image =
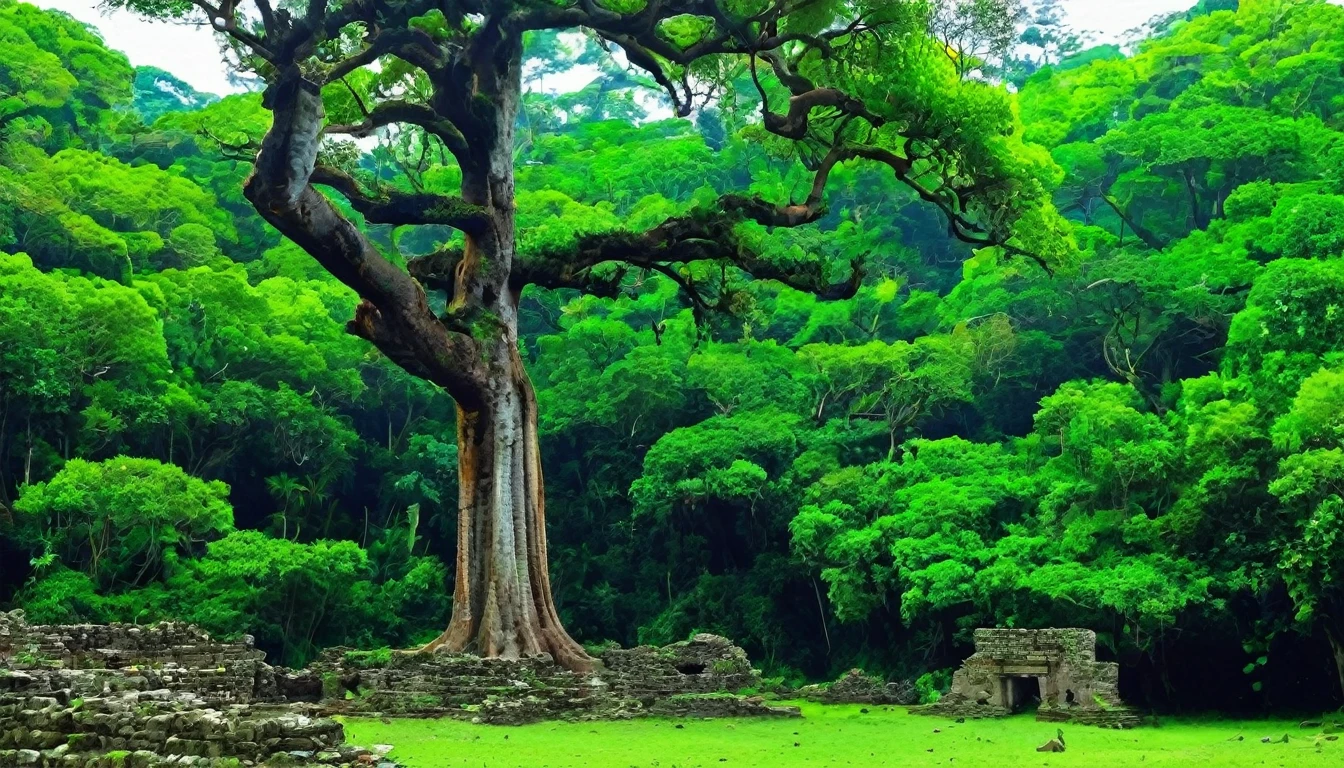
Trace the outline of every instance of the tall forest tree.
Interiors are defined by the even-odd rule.
[[[583,669],[593,662],[561,625],[549,583],[536,397],[517,350],[520,296],[527,285],[613,296],[655,273],[675,282],[698,316],[732,308],[745,280],[772,280],[831,299],[852,296],[863,279],[862,263],[833,264],[820,257],[778,257],[765,246],[771,229],[804,226],[824,217],[827,181],[836,166],[852,162],[879,163],[943,214],[948,230],[972,245],[1047,262],[1065,251],[1066,229],[1047,202],[1057,171],[1046,153],[1023,146],[1008,95],[999,87],[973,79],[978,67],[963,58],[993,46],[939,44],[935,29],[960,12],[995,42],[1012,32],[1013,2],[899,0],[313,0],[276,6],[269,0],[115,0],[149,16],[208,21],[226,40],[237,64],[267,81],[264,102],[274,122],[259,143],[244,193],[262,216],[362,298],[348,328],[406,370],[443,388],[457,403],[459,486],[458,546],[452,619],[440,637],[425,647],[508,657],[547,652],[569,668]],[[557,31],[583,32],[661,88],[676,114],[687,117],[710,99],[760,112],[748,128],[774,155],[808,170],[795,196],[727,191],[649,227],[578,228],[561,236],[532,236],[516,226],[514,148],[529,34]],[[394,183],[351,160],[349,141],[387,131],[403,132],[423,158],[439,155],[461,175],[456,195],[419,184]],[[457,232],[441,249],[401,266],[360,225],[448,227]]]

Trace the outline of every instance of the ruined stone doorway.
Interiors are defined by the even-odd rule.
[[[1120,668],[1113,662],[1096,662],[1096,636],[1093,631],[1080,629],[976,629],[974,635],[976,651],[954,674],[951,690],[936,703],[920,708],[920,712],[958,717],[1000,716],[1034,709],[1038,720],[1057,722],[1080,722],[1117,727],[1132,727],[1142,720],[1136,711],[1126,706],[1116,691]]]
[[[1006,706],[1014,713],[1018,713],[1029,710],[1033,710],[1039,706],[1041,699],[1041,690],[1039,678],[1032,676],[1013,676],[1004,679],[1004,685],[1007,696]]]

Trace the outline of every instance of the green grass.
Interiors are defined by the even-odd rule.
[[[910,715],[900,708],[874,707],[864,715],[857,706],[803,705],[804,719],[740,720],[646,720],[592,723],[544,723],[519,727],[484,726],[449,720],[346,720],[347,739],[363,746],[393,744],[392,757],[410,768],[580,768],[730,768],[734,766],[788,767],[898,766],[902,768],[967,766],[1115,768],[1161,766],[1305,768],[1344,766],[1344,740],[1315,745],[1316,732],[1299,730],[1295,721],[1164,720],[1162,726],[1123,731],[1064,725],[1067,753],[1036,753],[1035,748],[1054,736],[1056,726],[1025,716],[960,724],[936,718]],[[1260,744],[1261,736],[1279,737],[1290,734],[1289,744]]]

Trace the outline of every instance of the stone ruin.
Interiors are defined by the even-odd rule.
[[[394,767],[370,752],[345,745],[342,725],[288,705],[276,681],[282,677],[249,642],[220,643],[193,627],[168,622],[144,628],[127,625],[48,626],[27,624],[19,611],[0,615],[0,766],[83,768],[146,768],[159,765],[232,766],[263,764],[281,759],[293,763]]]
[[[659,648],[609,649],[598,654],[598,670],[588,674],[571,672],[555,664],[548,655],[518,660],[485,659],[464,655],[418,655],[329,649],[308,669],[310,697],[342,713],[456,717],[492,724],[516,724],[553,719],[588,720],[633,718],[647,715],[713,717],[752,716],[799,716],[798,708],[771,706],[754,693],[761,683],[760,673],[752,667],[744,651],[722,637],[702,633],[689,640]]]
[[[609,649],[599,655],[599,670],[583,675],[560,668],[547,655],[517,660],[484,659],[462,655],[330,650],[309,668],[297,671],[268,665],[249,637],[235,643],[217,642],[195,627],[170,622],[144,627],[128,625],[29,625],[19,611],[0,615],[0,768],[146,768],[164,765],[221,768],[278,764],[372,768],[397,768],[378,754],[345,744],[343,726],[326,715],[447,716],[494,724],[513,724],[548,719],[606,719],[648,716],[799,716],[797,708],[771,706],[753,694],[761,679],[741,649],[718,636],[703,635],[662,648]]]
[[[798,690],[798,695],[805,700],[828,704],[914,705],[919,697],[914,684],[908,680],[886,682],[857,668],[850,670],[833,683],[807,685]]]
[[[1078,723],[1126,729],[1142,722],[1137,712],[1123,703],[1118,692],[1118,664],[1096,661],[1096,634],[1086,629],[977,629],[974,634],[976,652],[955,672],[950,691],[935,703],[910,710],[922,714],[975,718],[1007,716],[1035,706],[1037,720]]]

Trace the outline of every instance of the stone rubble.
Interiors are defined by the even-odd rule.
[[[832,704],[910,705],[918,702],[918,695],[914,685],[908,680],[886,682],[859,669],[851,669],[834,683],[804,686],[797,692],[801,698],[819,703]]]

